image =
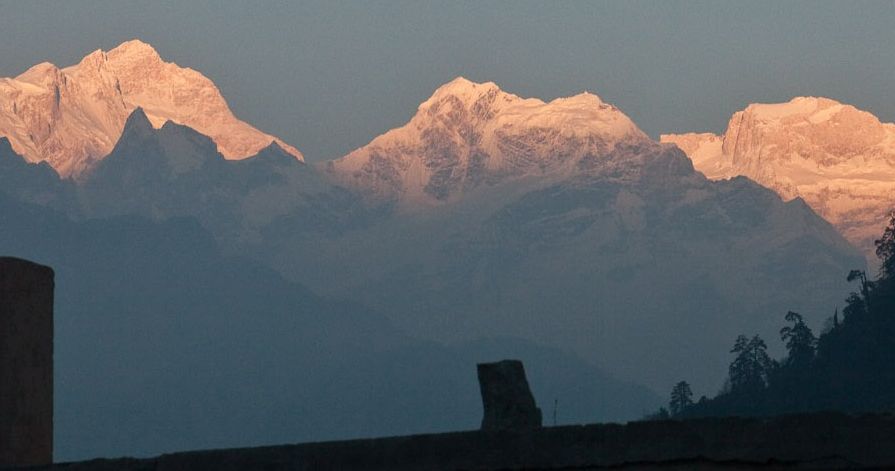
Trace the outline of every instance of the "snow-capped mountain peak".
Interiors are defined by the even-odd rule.
[[[789,102],[781,103],[753,103],[748,105],[744,112],[751,113],[757,118],[766,121],[785,119],[792,116],[807,117],[813,117],[810,121],[815,122],[824,121],[823,117],[816,114],[832,107],[833,108],[840,108],[846,106],[834,100],[825,97],[803,96],[793,97]]]
[[[459,77],[436,89],[432,96],[422,103],[409,123],[379,136],[367,145],[327,165],[327,170],[344,183],[380,199],[408,201],[443,201],[463,193],[464,189],[521,176],[579,172],[586,167],[592,169],[623,144],[656,145],[622,112],[593,94],[584,93],[547,102],[534,98],[524,98],[505,92],[492,82],[478,83]]]
[[[608,137],[612,135],[622,138],[630,134],[642,134],[635,124],[617,108],[602,101],[599,96],[586,91],[570,97],[561,97],[548,102],[535,98],[523,98],[503,91],[493,82],[476,83],[462,77],[457,78],[438,88],[433,95],[419,106],[417,117],[449,114],[456,109],[463,109],[471,113],[470,117],[485,120],[496,119],[496,127],[522,124],[541,127],[558,128],[567,134],[587,134],[596,133]]]
[[[43,62],[33,66],[15,78],[15,80],[24,83],[40,86],[45,86],[59,82],[61,70],[53,64],[48,62]],[[8,81],[9,79],[2,79]]]
[[[152,46],[139,40],[130,40],[109,51],[96,50],[84,57],[78,64],[63,68],[47,63],[38,64],[16,77],[0,79],[0,135],[8,137],[16,152],[32,162],[47,161],[64,177],[79,177],[112,150],[133,110],[140,107],[156,129],[168,121],[188,126],[213,139],[222,155],[229,159],[240,159],[252,156],[274,141],[298,160],[302,160],[301,152],[277,138],[264,133],[235,117],[215,84],[197,71],[164,61]]]
[[[157,51],[149,44],[139,39],[131,39],[133,40],[126,41],[109,51],[108,55],[114,58],[119,58],[123,57],[149,59],[157,61],[162,61]],[[102,52],[101,50],[97,50],[97,52]]]
[[[473,82],[461,76],[459,76],[435,90],[431,97],[419,105],[419,111],[430,109],[448,97],[452,97],[456,99],[461,103],[468,105],[472,104],[483,96],[492,93],[500,93],[501,91],[495,83],[491,82],[479,83]]]
[[[801,197],[817,212],[831,222],[852,242],[864,249],[869,259],[873,261],[873,240],[880,234],[895,203],[895,125],[881,122],[872,114],[832,99],[820,97],[797,97],[785,103],[769,104],[752,104],[732,115],[725,133],[720,136],[708,133],[663,135],[660,141],[675,143],[691,158],[695,168],[714,180],[744,175],[774,190],[786,199]]]

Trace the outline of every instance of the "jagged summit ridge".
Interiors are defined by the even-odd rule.
[[[431,97],[419,105],[418,110],[424,110],[429,108],[446,97],[451,96],[455,97],[466,103],[474,102],[482,96],[492,92],[500,92],[499,88],[494,82],[490,82],[479,83],[471,81],[459,75],[458,77],[448,82],[437,88]]]
[[[449,200],[478,185],[498,182],[510,177],[592,171],[625,146],[657,147],[622,111],[589,93],[545,102],[535,98],[524,98],[505,92],[492,82],[478,83],[459,77],[440,87],[418,107],[417,112],[407,124],[379,136],[367,145],[327,165],[327,170],[339,180],[380,199],[410,202]]]
[[[771,104],[755,103],[733,114],[723,135],[707,133],[671,134],[661,136],[661,141],[676,144],[691,158],[695,168],[714,180],[744,175],[774,190],[786,199],[801,197],[817,212],[834,225],[853,243],[862,248],[871,260],[875,260],[873,241],[885,226],[886,216],[895,204],[895,125],[882,122],[872,114],[832,99],[820,97],[796,97],[787,102]]]
[[[213,139],[220,153],[229,159],[242,159],[256,154],[274,141],[295,158],[302,160],[301,152],[276,137],[264,133],[235,117],[215,84],[197,71],[165,61],[151,45],[139,40],[130,40],[109,51],[97,50],[87,55],[77,65],[61,68],[47,62],[36,65],[14,78],[0,78],[0,135],[8,137],[16,152],[32,162],[46,161],[65,177],[80,177],[110,152],[121,135],[126,120],[136,108],[141,108],[154,127],[158,128],[168,121],[188,126]]]
[[[161,60],[159,55],[155,49],[149,44],[139,39],[131,39],[120,44],[120,45],[109,51],[109,55],[116,56],[141,57],[150,57]],[[102,52],[100,49],[95,52]]]

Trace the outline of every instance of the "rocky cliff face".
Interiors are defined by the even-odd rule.
[[[724,179],[742,175],[774,190],[785,199],[802,198],[818,213],[838,228],[843,235],[873,259],[873,240],[881,234],[889,213],[895,206],[895,125],[881,122],[872,114],[826,98],[798,97],[787,103],[773,104],[753,104],[733,115],[724,135],[704,134],[663,135],[660,141],[677,144],[691,158],[696,168],[712,179]]]
[[[98,50],[86,56],[79,64],[64,68],[48,63],[38,64],[15,78],[0,78],[0,135],[8,138],[16,152],[31,162],[47,162],[64,177],[80,177],[110,152],[120,136],[127,118],[135,108],[141,107],[156,128],[168,121],[186,125],[212,138],[220,151],[228,160],[250,157],[274,141],[297,159],[303,158],[298,150],[236,118],[218,89],[210,80],[197,71],[164,61],[151,46],[138,40],[131,40],[109,51]]]

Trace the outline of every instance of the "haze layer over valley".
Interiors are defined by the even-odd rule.
[[[700,392],[721,388],[728,358],[719,356],[741,332],[775,338],[785,312],[797,309],[816,328],[838,307],[848,290],[844,274],[865,264],[861,253],[799,199],[784,202],[776,193],[744,177],[714,181],[699,172],[680,148],[652,140],[620,109],[590,92],[546,102],[505,92],[498,85],[457,78],[437,89],[408,122],[339,159],[315,165],[303,163],[297,150],[233,117],[216,87],[199,73],[163,62],[148,45],[136,41],[90,55],[73,69],[38,68],[0,84],[0,125],[0,218],[13,229],[0,236],[0,251],[56,266],[61,293],[59,311],[61,441],[69,457],[455,429],[475,426],[474,362],[505,357],[524,358],[539,402],[561,401],[560,423],[633,419],[656,405],[656,395],[685,378]],[[230,423],[212,420],[217,411],[240,410],[235,420],[258,441],[245,441]],[[133,422],[115,411],[137,396],[146,414]],[[152,86],[124,73],[130,58],[153,75]],[[103,406],[90,406],[92,390],[108,391]],[[80,364],[97,364],[94,374],[79,375]],[[136,447],[148,426],[152,445]],[[40,118],[32,123],[18,116],[21,108]],[[263,394],[268,408],[246,406]],[[99,71],[98,80],[79,80],[88,71]],[[35,130],[47,130],[43,140],[33,138]]]

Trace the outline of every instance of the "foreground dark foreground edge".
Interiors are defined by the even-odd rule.
[[[605,424],[554,427],[513,431],[476,431],[237,449],[182,452],[146,459],[104,459],[34,468],[44,470],[89,471],[114,470],[187,470],[199,469],[234,470],[253,469],[276,470],[309,469],[405,470],[592,469],[829,469],[846,468],[883,469],[895,466],[895,417],[888,415],[851,416],[835,413],[819,413],[763,419],[725,418],[673,421],[633,422],[625,425]]]

